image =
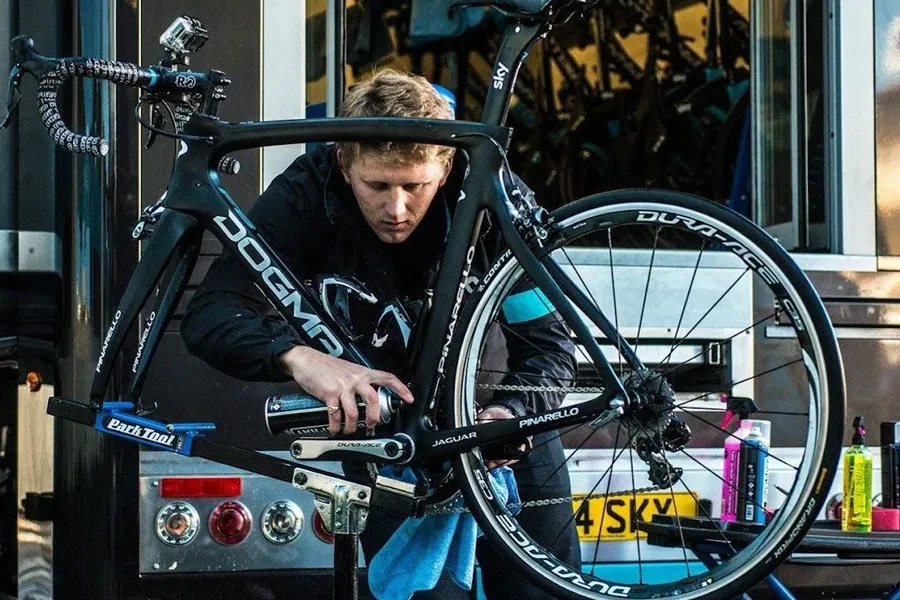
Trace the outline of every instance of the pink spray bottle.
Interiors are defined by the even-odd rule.
[[[740,456],[742,440],[749,433],[749,429],[741,426],[734,433],[727,436],[724,445],[724,455],[722,481],[722,507],[720,521],[736,521],[739,496],[738,491]],[[722,395],[720,400],[727,403],[727,409],[720,427],[725,431],[735,416],[739,416],[739,423],[747,419],[750,414],[758,410],[758,406],[750,398]]]

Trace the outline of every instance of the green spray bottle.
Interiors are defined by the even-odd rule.
[[[866,434],[863,422],[863,417],[856,417],[853,422],[854,434],[851,447],[846,451],[843,460],[843,480],[842,531],[867,532],[872,531],[872,455],[866,444]]]

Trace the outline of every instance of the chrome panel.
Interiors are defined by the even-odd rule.
[[[141,455],[139,526],[140,544],[139,573],[176,574],[199,572],[223,572],[292,569],[332,568],[334,548],[315,537],[311,523],[315,511],[312,493],[294,487],[288,483],[257,475],[194,457],[186,457],[166,452],[143,451]],[[182,546],[171,546],[161,542],[156,533],[156,514],[163,505],[176,498],[160,498],[159,491],[160,479],[166,476],[241,476],[243,493],[237,498],[185,498],[199,513],[201,524],[196,539]],[[207,523],[210,514],[217,505],[225,500],[238,500],[247,506],[253,517],[253,529],[246,540],[233,546],[221,546],[210,535]],[[296,503],[302,511],[307,523],[297,539],[287,544],[275,544],[264,536],[261,527],[263,513],[275,500],[287,500]],[[339,463],[321,462],[316,466],[336,471]],[[291,460],[287,452],[271,452],[280,459]],[[364,563],[360,550],[359,565]]]
[[[261,86],[261,119],[265,121],[305,118],[306,104],[306,3],[292,0],[263,0],[261,4],[262,12],[262,30],[265,34],[261,36],[262,67]],[[271,146],[260,149],[262,156],[260,192],[298,156],[305,153],[305,144],[297,145]]]
[[[873,2],[840,1],[835,3],[838,36],[837,81],[834,87],[837,91],[835,139],[840,176],[838,191],[840,200],[841,254],[874,256],[876,252],[875,172],[875,58],[873,50]]]
[[[865,272],[844,270],[834,271],[820,271],[808,271],[807,275],[819,294],[828,302],[844,299],[867,299],[900,301],[900,272]]]
[[[36,231],[0,230],[0,273],[50,273],[61,274],[62,256],[60,237],[53,232]]]
[[[834,329],[836,338],[841,339],[889,340],[896,340],[900,339],[900,329],[886,328],[842,327],[835,327]],[[796,334],[792,328],[784,326],[770,326],[765,329],[765,337],[772,339],[778,338],[783,339],[795,338]]]
[[[55,388],[45,383],[37,392],[28,391],[26,384],[18,385],[17,422],[17,503],[19,507],[27,492],[51,492],[54,488],[53,476],[54,450],[54,420],[46,414],[47,401]],[[20,513],[18,519],[18,570],[20,599],[43,600],[53,598],[53,558],[52,554],[53,524],[46,522],[36,522],[28,520]]]

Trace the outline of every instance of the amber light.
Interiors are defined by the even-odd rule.
[[[210,533],[217,542],[227,545],[237,544],[247,538],[252,526],[252,517],[246,506],[239,502],[228,501],[222,503],[215,508],[210,515],[208,523]]]
[[[178,478],[162,478],[160,486],[160,495],[164,498],[191,498],[214,497],[233,497],[241,495],[242,487],[241,477],[180,477]]]
[[[165,543],[176,546],[185,545],[194,539],[199,529],[199,516],[194,507],[185,502],[175,501],[167,504],[161,508],[157,515],[157,535]]]

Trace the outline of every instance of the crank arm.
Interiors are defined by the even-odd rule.
[[[384,438],[340,439],[297,439],[290,445],[290,452],[292,457],[298,460],[330,460],[366,458],[383,462],[405,462],[413,455],[413,445],[410,439],[404,433],[393,437]]]

